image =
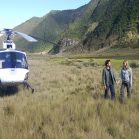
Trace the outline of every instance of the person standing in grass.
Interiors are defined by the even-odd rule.
[[[116,82],[116,81],[113,70],[112,71],[111,65],[111,61],[110,60],[106,60],[105,63],[105,68],[103,69],[102,76],[102,82],[104,89],[105,92],[104,97],[107,98],[109,97],[108,92],[109,94],[109,89],[111,93],[111,98],[112,100],[115,99],[115,93],[114,82]]]
[[[131,93],[132,81],[132,70],[129,65],[127,60],[124,60],[123,63],[123,65],[120,72],[120,76],[122,83],[121,82],[120,96],[121,101],[123,101],[124,97],[124,90],[126,86],[127,92],[127,97],[130,98],[131,97]]]

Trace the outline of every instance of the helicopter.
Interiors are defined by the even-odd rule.
[[[28,82],[29,69],[27,60],[27,56],[25,52],[21,51],[16,49],[16,46],[12,39],[14,35],[18,35],[22,37],[28,41],[31,42],[36,42],[38,41],[34,38],[26,34],[21,32],[15,31],[12,29],[4,29],[0,31],[0,34],[5,36],[6,39],[3,42],[3,49],[0,50],[0,87],[9,86],[16,86],[20,84],[24,84],[29,90],[29,87],[32,91],[32,93],[34,92],[34,88],[32,88],[30,84]]]

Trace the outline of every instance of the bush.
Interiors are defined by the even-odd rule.
[[[139,68],[139,64],[135,62],[131,62],[133,63],[130,63],[130,67],[135,68]]]

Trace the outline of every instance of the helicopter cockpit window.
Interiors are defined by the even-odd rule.
[[[27,62],[26,57],[23,53],[17,52],[0,52],[0,68],[21,68],[28,69],[28,65]]]

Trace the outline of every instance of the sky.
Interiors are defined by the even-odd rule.
[[[0,30],[2,30],[4,28],[13,28],[18,25],[26,21],[32,17],[37,16],[37,17],[41,17],[45,15],[51,11],[52,10],[60,10],[75,9],[83,5],[87,4],[90,0],[0,0]]]

